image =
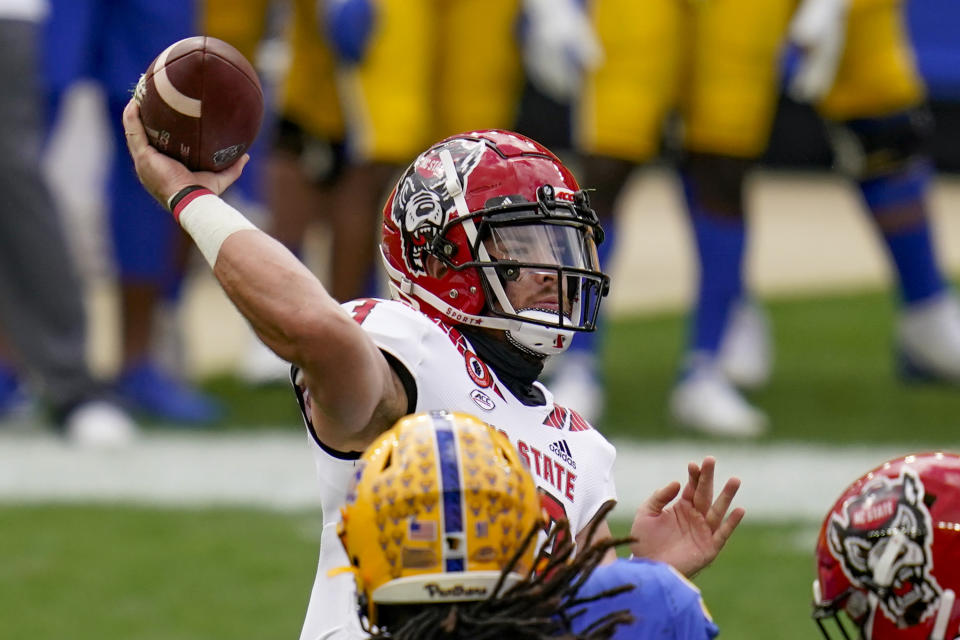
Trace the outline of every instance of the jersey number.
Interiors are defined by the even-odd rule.
[[[561,520],[567,520],[567,516],[565,507],[561,501],[551,494],[538,486],[538,492],[540,499],[541,505],[550,520],[544,524],[544,531],[549,535],[554,526]],[[549,550],[549,554],[553,553],[565,543],[567,534],[564,532],[560,532]]]

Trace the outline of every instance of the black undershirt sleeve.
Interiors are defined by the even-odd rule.
[[[415,413],[418,397],[416,384],[411,374],[408,370],[398,359],[388,352],[381,350],[388,363],[400,379],[406,393],[407,399],[407,414]]]

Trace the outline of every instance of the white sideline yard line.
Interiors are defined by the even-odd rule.
[[[0,503],[118,503],[172,507],[235,506],[287,510],[320,508],[313,460],[305,434],[267,430],[240,434],[150,433],[122,450],[78,449],[47,433],[9,433],[0,435]],[[717,489],[731,475],[738,475],[744,482],[735,504],[746,507],[749,519],[776,522],[794,520],[819,521],[844,488],[863,473],[890,458],[913,452],[895,447],[736,444],[689,441],[648,443],[620,440],[615,475],[620,501],[617,515],[630,518],[633,509],[656,488],[672,480],[685,481],[686,463],[709,454],[718,458]]]

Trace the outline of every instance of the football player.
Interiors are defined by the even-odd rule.
[[[573,547],[567,521],[560,521],[536,554],[533,535],[545,525],[534,481],[507,437],[468,414],[435,411],[405,417],[370,445],[358,463],[338,530],[351,565],[333,571],[350,571],[357,582],[358,610],[364,630],[373,637],[415,640],[509,638],[661,638],[667,629],[672,639],[707,640],[718,633],[696,589],[667,565],[644,560],[620,560],[610,565],[599,565],[609,549],[625,540],[601,539],[571,558]]]
[[[926,96],[906,30],[903,0],[805,0],[792,30],[792,38],[808,51],[810,73],[799,80],[815,78],[818,66],[825,81],[795,84],[795,94],[813,102],[822,115],[844,132],[855,153],[847,169],[859,189],[871,219],[886,247],[898,279],[900,311],[896,332],[897,360],[901,375],[908,380],[938,380],[960,384],[960,306],[943,273],[934,250],[927,200],[933,167],[928,151],[934,123],[925,103]],[[838,33],[843,45],[833,67],[818,62],[829,57],[818,52],[831,49],[831,33]],[[840,23],[839,28],[822,19],[817,21],[819,5],[840,5],[841,10],[819,10]]]
[[[769,377],[772,359],[766,318],[751,302],[743,282],[742,263],[748,231],[744,215],[743,186],[745,173],[766,148],[779,86],[779,51],[789,35],[806,54],[793,84],[797,96],[815,102],[823,116],[847,130],[861,158],[853,176],[884,240],[899,278],[902,308],[898,337],[901,369],[911,377],[960,380],[960,306],[950,292],[934,254],[924,199],[932,170],[924,149],[930,134],[930,118],[922,107],[923,93],[903,27],[901,2],[881,0],[701,0],[653,0],[639,4],[625,0],[596,0],[591,4],[594,23],[605,52],[605,63],[588,76],[578,115],[577,143],[585,154],[584,181],[598,187],[594,202],[610,241],[616,238],[614,214],[617,199],[634,167],[657,156],[667,115],[675,109],[682,121],[683,156],[680,172],[699,262],[699,284],[685,357],[669,405],[679,425],[718,435],[756,437],[768,426],[766,416],[747,402],[738,389],[763,385]],[[595,345],[581,339],[574,347],[578,370],[596,366]],[[601,265],[616,243],[602,246]]]
[[[824,637],[830,638],[836,628],[841,637],[868,640],[953,640],[960,637],[960,604],[955,596],[960,588],[960,492],[960,455],[939,452],[904,456],[887,462],[857,479],[840,496],[823,521],[816,549],[817,577],[813,583],[813,617]]]
[[[602,505],[615,500],[612,471],[615,448],[575,412],[555,404],[549,390],[536,381],[546,357],[564,351],[574,332],[592,330],[609,280],[597,267],[596,243],[603,238],[596,216],[572,174],[548,149],[516,133],[497,130],[469,132],[443,140],[422,153],[401,177],[384,208],[381,249],[394,300],[360,299],[339,305],[296,257],[217,196],[241,173],[242,163],[216,174],[194,173],[148,146],[135,102],[124,115],[129,149],[144,187],[170,209],[210,263],[226,293],[268,346],[293,365],[292,376],[317,465],[324,519],[319,566],[302,637],[308,639],[348,622],[353,589],[346,576],[327,576],[327,569],[347,563],[341,546],[334,541],[345,489],[361,451],[404,414],[439,409],[482,411],[486,421],[505,432],[533,473],[551,520],[567,519],[581,549]],[[739,508],[727,513],[740,481],[731,477],[714,501],[714,460],[708,457],[702,465],[690,464],[686,486],[674,481],[656,492],[636,512],[632,550],[637,556],[666,561],[689,576],[713,560],[745,513]],[[594,533],[609,538],[609,527],[601,521]]]
[[[756,436],[766,428],[766,417],[747,403],[721,373],[716,361],[729,314],[743,294],[740,270],[746,237],[742,188],[745,172],[764,151],[776,104],[777,58],[794,0],[652,0],[638,4],[629,0],[595,0],[587,5],[604,51],[604,63],[587,75],[575,122],[575,142],[584,155],[583,180],[597,189],[593,200],[610,242],[601,246],[601,264],[606,264],[616,244],[616,203],[633,169],[657,157],[669,115],[676,113],[681,118],[683,155],[680,165],[680,175],[700,259],[700,283],[687,352],[671,406],[680,422],[725,435]],[[579,340],[567,357],[578,363],[578,369],[597,368],[595,339]],[[709,406],[686,400],[689,394],[710,399]]]

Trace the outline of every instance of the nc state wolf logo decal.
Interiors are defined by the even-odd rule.
[[[456,205],[447,188],[445,175],[438,151],[434,150],[421,156],[403,177],[397,191],[390,214],[401,233],[402,245],[406,265],[411,273],[425,276],[425,250],[447,220],[447,215]],[[484,142],[463,139],[445,144],[442,148],[450,151],[461,187],[466,190],[468,177],[477,165],[485,149]]]
[[[866,486],[860,494],[845,503],[842,514],[833,514],[827,536],[831,553],[840,563],[852,584],[875,594],[883,614],[900,627],[918,624],[934,612],[934,605],[942,594],[942,589],[932,575],[933,559],[931,548],[933,533],[929,510],[924,502],[925,488],[913,471],[905,469],[897,480],[881,476]]]

